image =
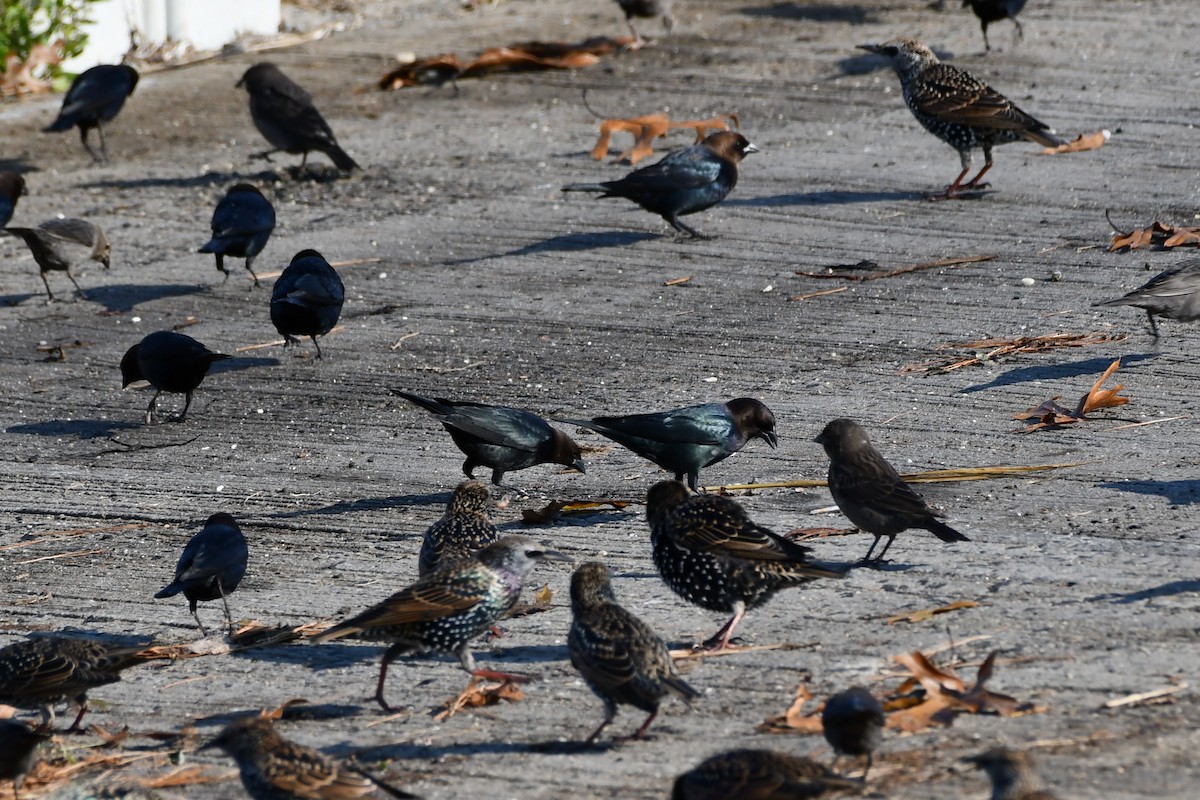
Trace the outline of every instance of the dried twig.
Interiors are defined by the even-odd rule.
[[[1189,688],[1189,684],[1184,681],[1176,685],[1133,694],[1124,697],[1106,701],[1102,707],[1110,709],[1149,702],[1181,692]]]
[[[821,273],[815,273],[803,271],[795,271],[796,275],[815,278],[838,278],[850,281],[863,282],[893,277],[905,274],[943,267],[950,267],[966,264],[990,261],[994,259],[995,255],[979,255],[975,256],[949,258],[915,264],[883,272],[870,272],[864,275],[835,272]]]
[[[898,370],[897,374],[926,373],[945,373],[966,367],[979,365],[1018,354],[1038,353],[1060,348],[1081,347],[1118,342],[1127,338],[1127,334],[1110,334],[1094,332],[1083,334],[1064,333],[1006,339],[997,338],[941,345],[937,349],[961,349],[983,351],[966,358],[954,358],[949,361],[932,361],[910,364]]]

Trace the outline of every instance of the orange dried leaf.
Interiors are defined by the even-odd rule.
[[[1200,245],[1200,228],[1175,228],[1172,236],[1165,240],[1162,246],[1165,248],[1171,248],[1189,245]]]
[[[472,679],[460,694],[446,703],[438,713],[433,716],[435,720],[442,721],[465,709],[483,707],[497,704],[502,701],[511,702],[519,702],[525,698],[524,693],[516,683],[509,681],[498,683],[481,682],[477,679]]]
[[[1087,151],[1100,148],[1107,142],[1111,135],[1108,130],[1102,130],[1087,134],[1080,134],[1073,141],[1057,146],[1043,149],[1042,154],[1049,155]]]
[[[909,613],[892,616],[887,619],[888,625],[904,622],[916,623],[926,621],[937,615],[943,614],[962,609],[978,607],[979,603],[972,601],[956,601],[947,605],[935,608],[924,609]]]
[[[554,592],[549,587],[547,583],[540,589],[534,593],[535,602],[540,605],[549,606],[553,600]]]
[[[1123,405],[1129,403],[1129,398],[1118,396],[1120,391],[1124,388],[1124,384],[1117,384],[1114,388],[1103,390],[1099,387],[1121,366],[1119,358],[1112,363],[1095,383],[1089,392],[1080,402],[1080,412],[1076,415],[1081,417],[1090,411]]]
[[[812,700],[813,696],[805,684],[801,683],[797,688],[794,700],[790,708],[782,715],[770,717],[758,726],[760,732],[814,734],[822,732],[821,714],[823,703],[814,709],[812,713],[806,714],[804,708],[807,703]]]

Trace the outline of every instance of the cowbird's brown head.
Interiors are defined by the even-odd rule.
[[[140,343],[134,345],[126,352],[121,361],[120,366],[122,377],[122,388],[126,388],[131,384],[137,381],[144,380],[138,359],[140,350]]]
[[[652,529],[660,526],[673,511],[688,500],[691,495],[686,485],[679,481],[669,480],[656,483],[648,490],[646,504],[647,519]]]
[[[447,513],[459,515],[476,515],[487,516],[490,497],[488,487],[479,481],[468,480],[460,483],[455,489],[447,507]]]
[[[270,749],[280,743],[280,738],[269,719],[261,716],[241,718],[230,724],[217,736],[197,749],[204,750],[219,748],[235,758],[241,756],[250,756],[261,751]]]
[[[750,142],[742,135],[733,131],[721,131],[708,135],[702,143],[720,157],[739,164],[746,154],[760,151],[757,147]]]
[[[568,436],[557,429],[553,429],[553,463],[569,467],[586,474],[586,468],[582,458],[582,452],[578,445]]]
[[[864,429],[851,419],[840,418],[829,422],[818,436],[813,441],[822,444],[828,456],[832,459],[841,458],[853,453],[871,449],[871,443]]]
[[[760,438],[767,442],[772,449],[777,448],[778,440],[775,430],[775,417],[769,408],[759,400],[752,398],[738,398],[727,402],[726,406],[742,434],[749,438]]]
[[[103,231],[98,228],[96,230],[96,242],[94,245],[92,258],[101,263],[107,270],[111,265],[111,245]]]
[[[25,180],[20,174],[13,172],[0,172],[0,195],[8,199],[11,203],[15,205],[17,198],[27,193]]]
[[[608,568],[601,562],[587,562],[576,569],[572,576],[570,593],[573,612],[577,615],[606,601],[615,603],[615,596],[612,589]]]

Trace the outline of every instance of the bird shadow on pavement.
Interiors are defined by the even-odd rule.
[[[804,205],[847,205],[851,204],[909,200],[921,200],[926,196],[920,192],[908,191],[892,191],[894,192],[826,190],[822,191],[747,198],[737,198],[726,200],[724,206],[765,207]]]
[[[1103,373],[1112,363],[1112,357],[1100,357],[1061,364],[1028,366],[1012,369],[994,378],[989,382],[965,387],[959,390],[959,394],[967,394],[1026,382],[1039,381],[1060,380],[1087,376],[1093,378]],[[1157,358],[1158,354],[1134,354],[1121,356],[1122,366],[1127,367],[1140,361]]]
[[[1163,497],[1173,505],[1180,506],[1195,504],[1200,501],[1200,480],[1194,479],[1183,479],[1171,481],[1139,480],[1119,481],[1106,482],[1097,484],[1098,487],[1145,495],[1154,495]]]
[[[1118,604],[1126,604],[1187,593],[1200,593],[1200,580],[1194,579],[1181,579],[1168,582],[1156,587],[1152,587],[1128,593],[1110,593],[1094,596],[1087,599],[1094,602],[1107,601]]]
[[[434,746],[403,743],[390,744],[367,748],[354,748],[353,752],[360,762],[370,763],[377,760],[400,759],[412,760],[416,759],[438,761],[447,757],[489,754],[509,754],[535,752],[536,743],[494,741],[492,742],[465,742]]]
[[[447,261],[446,265],[460,265],[506,257],[528,255],[546,252],[580,252],[609,247],[624,247],[648,240],[664,238],[663,234],[657,233],[633,231],[602,231],[589,233],[566,234],[554,237],[506,252],[470,258]]]
[[[139,304],[156,300],[193,294],[207,291],[206,287],[194,285],[174,284],[116,284],[86,288],[87,300],[102,304],[109,313],[125,313],[131,311]]]
[[[849,5],[830,3],[817,3],[781,2],[766,6],[750,6],[739,9],[740,13],[753,17],[758,17],[826,22],[847,23],[857,25],[879,22],[878,9],[857,4]]]
[[[42,422],[13,425],[4,430],[9,433],[56,437],[73,437],[83,440],[98,438],[109,438],[119,431],[134,429],[142,427],[141,423],[125,421],[94,419],[74,419],[72,420],[49,420]]]
[[[399,508],[410,506],[444,506],[450,497],[449,491],[423,494],[397,495],[382,497],[361,498],[341,501],[318,508],[281,512],[269,515],[268,518],[285,519],[318,515],[331,515],[356,512],[360,511]]]
[[[208,375],[213,375],[228,372],[236,372],[256,368],[281,366],[281,360],[273,357],[260,357],[232,356],[232,357],[215,362],[210,367]]]

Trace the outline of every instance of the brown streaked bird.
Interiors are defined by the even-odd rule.
[[[874,561],[882,561],[898,533],[911,528],[921,528],[932,533],[944,542],[970,541],[967,537],[938,519],[942,514],[931,507],[895,470],[872,445],[864,429],[852,420],[841,418],[830,422],[813,441],[822,444],[830,460],[828,482],[831,495],[841,511],[855,526],[876,536],[862,562],[868,562],[879,541],[885,537],[889,540]]]
[[[25,777],[35,766],[38,756],[37,750],[40,743],[50,738],[49,734],[16,720],[0,720],[0,780],[13,780],[13,798],[19,798],[19,792]]]
[[[873,753],[881,744],[885,720],[884,709],[879,700],[865,688],[853,687],[833,695],[826,701],[821,718],[823,734],[837,755],[866,756],[866,764],[860,780],[865,781],[873,762]]]
[[[1185,261],[1176,267],[1157,274],[1142,286],[1119,298],[1093,303],[1093,307],[1108,306],[1134,306],[1146,311],[1154,339],[1161,338],[1154,316],[1189,322],[1200,319],[1200,258]]]
[[[634,46],[639,46],[647,42],[636,29],[633,22],[634,18],[651,19],[655,17],[661,17],[662,23],[668,34],[674,30],[675,20],[672,14],[672,0],[616,0],[621,9],[624,13],[629,30],[635,41]]]
[[[980,754],[963,759],[987,773],[992,782],[991,800],[1057,800],[1057,796],[1047,789],[1045,784],[1034,769],[1030,756],[1026,753],[1002,747],[995,747]]]
[[[103,231],[93,223],[81,219],[67,218],[44,221],[37,228],[11,227],[4,229],[21,237],[29,248],[39,269],[50,303],[55,299],[50,289],[46,275],[48,271],[65,271],[81,298],[87,300],[86,295],[74,277],[73,268],[89,260],[97,261],[107,269],[111,266],[111,246]]]
[[[858,781],[841,777],[822,765],[808,758],[768,750],[747,748],[723,752],[710,757],[676,779],[671,796],[672,800],[811,800],[846,791],[861,791],[863,785]]]
[[[459,483],[447,505],[445,514],[429,527],[424,536],[418,563],[418,575],[423,576],[443,565],[468,558],[481,549],[499,539],[499,532],[489,519],[490,498],[487,486],[481,482],[470,480]]]
[[[352,767],[338,763],[318,751],[287,739],[278,733],[270,719],[261,716],[243,718],[230,723],[219,735],[201,747],[201,751],[213,748],[220,748],[237,762],[242,783],[247,793],[255,800],[353,800],[379,797],[377,787],[393,798],[413,798],[417,796],[392,787]]]
[[[981,80],[961,68],[941,62],[928,46],[913,39],[897,39],[881,44],[859,45],[860,48],[889,58],[900,80],[905,101],[910,110],[925,129],[958,151],[963,169],[944,193],[932,195],[930,199],[949,199],[969,190],[982,189],[988,185],[980,181],[993,165],[992,147],[1024,139],[1048,147],[1060,146],[1063,142],[1046,125],[1020,109],[1014,103]],[[972,168],[974,148],[983,149],[985,160],[983,168],[967,183],[962,182]]]
[[[1017,39],[1023,39],[1023,29],[1017,17],[1026,5],[1027,0],[963,0],[962,7],[970,7],[974,13],[979,18],[985,45],[985,51],[990,51],[990,43],[988,39],[988,28],[990,24],[1007,18],[1012,20],[1015,26]]]
[[[808,562],[809,548],[796,544],[751,521],[739,503],[719,495],[692,495],[680,481],[661,481],[650,488],[647,495],[647,518],[651,531],[653,559],[664,582],[682,598],[705,609],[733,614],[724,627],[702,645],[706,649],[718,651],[728,648],[734,629],[748,610],[761,605],[782,589],[802,585],[818,578],[842,578],[844,573],[814,565]]]

